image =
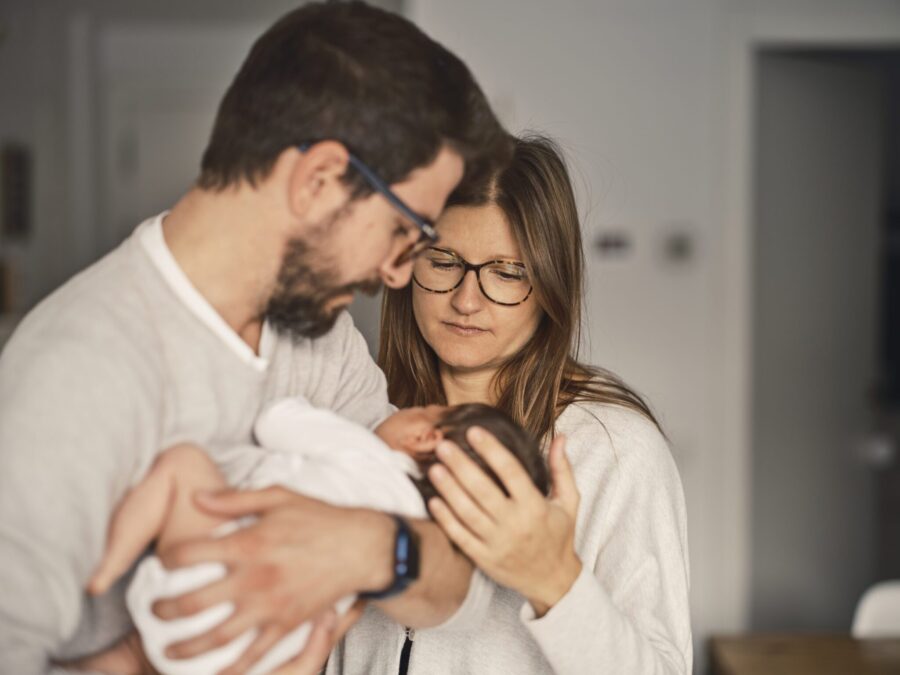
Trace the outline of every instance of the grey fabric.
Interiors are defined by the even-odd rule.
[[[124,616],[121,585],[100,599],[87,601],[82,590],[103,551],[109,515],[126,490],[141,478],[160,451],[179,442],[193,442],[205,447],[233,484],[244,478],[255,461],[251,427],[261,407],[277,398],[301,394],[317,406],[328,408],[369,427],[390,414],[383,375],[368,354],[366,343],[345,312],[329,335],[313,340],[276,339],[267,369],[260,370],[241,359],[178,298],[135,234],[114,251],[61,287],[25,318],[0,355],[0,672],[18,675],[46,672],[52,657],[75,657],[92,653],[116,641],[131,625]]]
[[[575,544],[584,569],[570,590],[546,615],[537,620],[524,597],[475,574],[465,606],[489,605],[482,623],[451,624],[415,632],[408,672],[412,675],[452,675],[510,673],[525,675],[533,673],[643,675],[689,675],[692,666],[686,514],[681,482],[666,441],[653,424],[633,411],[595,404],[573,404],[560,416],[556,429],[568,437],[567,449],[581,497]],[[398,670],[405,630],[374,609],[369,609],[331,656],[327,675],[394,675]]]

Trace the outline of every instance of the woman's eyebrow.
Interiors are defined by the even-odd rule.
[[[493,254],[488,256],[484,257],[484,261],[492,261],[499,260],[512,262],[516,262],[524,264],[524,260],[519,257],[509,254]],[[459,257],[469,260],[455,249],[448,246],[438,246],[433,248],[435,248],[442,251],[451,253]]]

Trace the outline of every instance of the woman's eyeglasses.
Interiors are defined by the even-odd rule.
[[[452,251],[431,246],[427,248],[426,253],[414,260],[413,273],[413,280],[421,289],[434,293],[448,293],[459,287],[469,271],[474,271],[481,292],[489,300],[497,304],[508,306],[518,305],[527,300],[533,290],[524,264],[518,261],[494,260],[475,265],[470,263]]]

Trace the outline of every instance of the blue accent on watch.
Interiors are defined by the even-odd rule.
[[[419,577],[419,557],[418,536],[400,516],[392,515],[397,528],[394,547],[393,580],[385,589],[360,593],[360,597],[367,599],[382,599],[393,596],[402,592]]]

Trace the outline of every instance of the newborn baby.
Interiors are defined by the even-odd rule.
[[[313,407],[303,399],[293,398],[276,402],[260,415],[254,429],[261,455],[250,476],[237,487],[256,489],[277,485],[338,506],[370,508],[412,518],[427,517],[426,502],[436,491],[424,477],[438,443],[445,438],[454,442],[499,484],[496,476],[467,442],[464,434],[472,426],[484,427],[516,455],[536,485],[545,495],[550,484],[540,447],[528,433],[499,410],[478,403],[451,407],[432,406],[402,409],[384,421],[373,432],[330,411]],[[200,490],[211,491],[227,487],[223,475],[201,449],[185,444],[162,453],[145,478],[128,493],[112,518],[106,553],[88,588],[91,593],[104,593],[154,539],[159,552],[180,542],[208,535],[222,536],[243,525],[211,516],[195,507],[191,495]],[[151,664],[162,673],[169,675],[215,673],[233,664],[255,638],[255,631],[250,630],[226,645],[191,659],[173,660],[164,655],[170,644],[202,634],[228,618],[234,607],[227,602],[185,618],[165,622],[151,612],[154,601],[197,589],[225,576],[223,564],[208,563],[167,571],[154,554],[142,560],[127,593],[127,603]],[[270,672],[302,651],[312,626],[308,621],[283,638],[249,671],[252,675]],[[353,595],[338,601],[336,611],[343,615],[356,599]]]

